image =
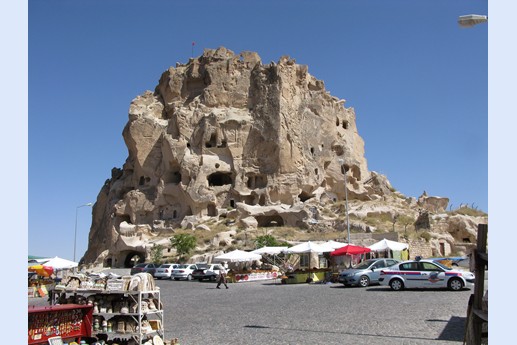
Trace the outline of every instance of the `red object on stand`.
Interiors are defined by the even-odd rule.
[[[48,338],[59,336],[63,339],[73,339],[79,342],[82,337],[91,337],[92,333],[93,305],[65,304],[67,305],[57,305],[42,307],[28,307],[28,344],[48,344]]]
[[[371,251],[371,249],[364,247],[352,245],[347,245],[345,246],[337,249],[329,253],[332,256],[353,255],[363,254],[367,253]]]

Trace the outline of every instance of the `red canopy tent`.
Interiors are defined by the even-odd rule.
[[[350,245],[346,245],[346,246],[339,248],[335,250],[330,253],[331,256],[354,255],[364,254],[369,252],[372,250],[369,248],[360,246]]]

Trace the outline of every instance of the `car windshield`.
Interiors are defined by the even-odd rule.
[[[180,269],[184,269],[188,267],[188,265],[178,265],[177,268]]]
[[[170,264],[163,264],[158,267],[160,268],[167,268],[171,266]]]
[[[370,260],[366,260],[368,261],[365,261],[353,267],[355,269],[366,269],[375,261]]]
[[[140,267],[138,268],[144,267],[148,264],[143,263],[145,264],[138,264],[135,266],[133,267]]]

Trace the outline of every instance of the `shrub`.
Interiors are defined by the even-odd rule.
[[[431,235],[427,232],[424,232],[420,233],[420,238],[422,238],[426,240],[426,242],[429,242],[431,238]]]
[[[188,254],[193,250],[195,249],[197,242],[197,240],[195,236],[190,234],[178,234],[170,238],[172,248],[176,248],[177,253],[179,256],[183,256]]]

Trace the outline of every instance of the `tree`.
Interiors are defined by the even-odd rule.
[[[176,249],[177,253],[180,257],[186,255],[188,255],[191,251],[195,249],[197,242],[196,236],[189,234],[178,234],[170,238],[171,246]]]
[[[154,244],[152,248],[151,249],[151,254],[150,252],[152,262],[158,264],[160,264],[162,260],[163,254],[163,246]]]
[[[404,226],[404,232],[406,235],[407,231],[407,226],[414,223],[414,218],[410,217],[406,215],[400,215],[398,219],[398,222]]]
[[[257,248],[260,248],[268,246],[280,246],[283,244],[277,240],[274,236],[270,235],[263,235],[261,236],[257,236],[254,241]]]

